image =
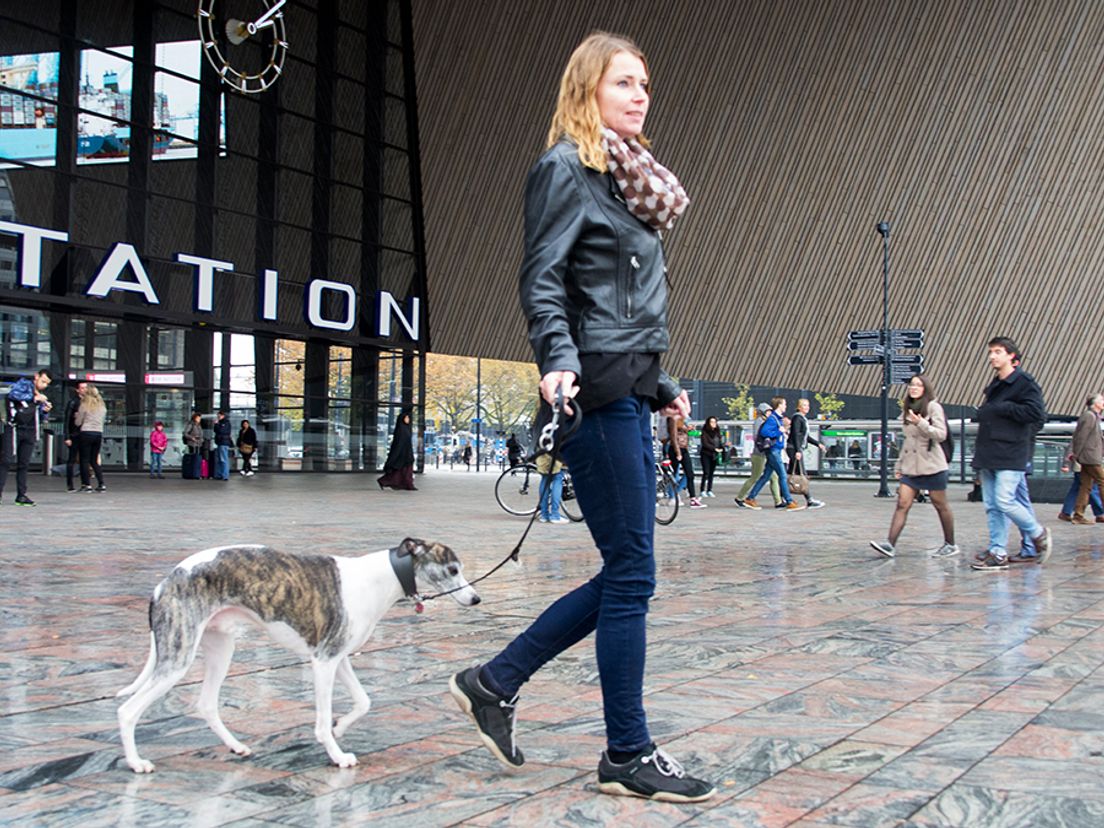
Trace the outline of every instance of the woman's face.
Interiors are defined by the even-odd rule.
[[[718,427],[718,420],[714,417],[708,417],[706,424],[709,429],[714,429]]]
[[[634,138],[642,132],[650,100],[648,89],[648,80],[644,63],[637,57],[627,52],[622,51],[614,54],[606,71],[599,82],[595,94],[602,123],[624,139]]]
[[[911,399],[918,399],[923,395],[925,388],[922,380],[918,377],[915,377],[910,380],[908,387],[908,394]]]

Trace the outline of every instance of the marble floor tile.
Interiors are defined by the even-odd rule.
[[[158,765],[154,775],[133,775],[121,757],[114,693],[135,678],[148,652],[147,606],[151,590],[178,562],[197,550],[236,540],[347,556],[389,547],[414,532],[454,547],[470,575],[487,571],[515,544],[524,524],[505,516],[493,501],[494,474],[424,474],[415,497],[377,491],[369,475],[260,475],[248,485],[205,486],[174,479],[155,491],[140,478],[119,474],[108,497],[78,501],[36,479],[36,517],[48,521],[34,550],[0,551],[7,576],[0,584],[0,824],[80,826],[433,826],[586,825],[825,828],[829,825],[1084,828],[1104,823],[1104,744],[1104,538],[1055,527],[1060,550],[1044,567],[980,576],[963,560],[935,561],[921,550],[937,527],[931,510],[916,514],[895,560],[868,558],[867,538],[884,535],[892,504],[871,502],[869,484],[817,483],[828,509],[786,517],[740,511],[730,504],[739,480],[721,477],[711,509],[687,513],[656,532],[657,590],[651,603],[644,699],[653,738],[694,773],[715,781],[719,792],[710,802],[680,806],[598,794],[595,768],[606,738],[593,635],[554,659],[521,688],[517,735],[529,761],[514,773],[497,764],[446,689],[451,674],[492,657],[552,601],[598,572],[599,558],[584,526],[535,527],[518,567],[508,566],[478,586],[483,603],[466,609],[447,599],[431,601],[420,616],[408,600],[394,606],[351,660],[373,707],[340,741],[360,759],[356,768],[336,768],[313,736],[314,704],[309,662],[252,632],[241,639],[221,694],[225,722],[255,753],[234,757],[193,711],[203,673],[201,657],[180,684],[148,710],[136,730],[140,752]],[[984,511],[960,499],[955,493],[956,523],[965,545],[984,542]],[[153,511],[165,517],[155,528],[131,517]],[[339,715],[350,703],[340,686],[333,705]],[[236,515],[256,516],[246,538]],[[720,568],[704,548],[721,550],[728,564]],[[189,508],[165,511],[165,497]]]

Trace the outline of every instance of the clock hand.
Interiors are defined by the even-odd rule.
[[[251,35],[256,33],[260,29],[268,25],[272,25],[270,20],[285,4],[287,0],[279,0],[259,18],[255,21],[247,25],[247,29]]]

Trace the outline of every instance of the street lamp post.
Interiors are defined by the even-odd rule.
[[[888,312],[889,268],[889,248],[890,226],[887,222],[883,221],[877,224],[877,230],[883,239],[883,318],[881,342],[882,348],[881,427],[880,458],[880,487],[875,497],[886,498],[891,496],[888,486],[888,393],[891,377],[892,347],[891,349]]]
[[[476,444],[475,448],[476,462],[476,472],[480,471],[481,428],[482,422],[481,412],[482,408],[481,401],[481,358],[477,357],[477,394],[475,414],[476,414]]]

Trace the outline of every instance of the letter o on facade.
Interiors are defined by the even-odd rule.
[[[357,297],[354,288],[347,284],[328,280],[314,279],[309,283],[307,291],[306,314],[308,323],[315,327],[333,330],[346,331],[352,330],[355,324],[357,305]],[[345,318],[341,320],[325,319],[322,315],[322,311],[324,291],[333,291],[343,294],[346,298],[345,305]]]

